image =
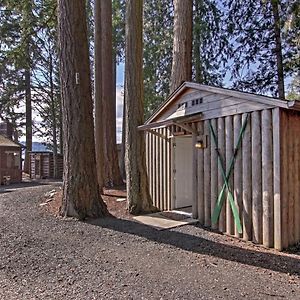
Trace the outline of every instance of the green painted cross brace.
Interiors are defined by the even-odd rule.
[[[226,174],[225,170],[223,160],[218,148],[218,143],[216,135],[210,121],[209,122],[209,126],[211,134],[215,144],[220,168],[224,182],[223,186],[219,195],[217,201],[213,214],[212,219],[212,223],[215,224],[217,223],[224,201],[224,197],[225,189],[227,189],[231,209],[233,213],[234,219],[239,234],[243,233],[242,232],[242,228],[238,210],[234,201],[234,198],[229,185],[229,179],[233,169],[235,160],[239,149],[241,144],[242,138],[247,125],[249,114],[247,114],[245,119],[242,125],[234,151],[233,157],[230,161],[229,167]]]

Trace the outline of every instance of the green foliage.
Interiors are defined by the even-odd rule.
[[[288,100],[296,100],[300,101],[300,74],[294,78],[290,86],[290,88],[287,97]]]
[[[223,79],[226,71],[225,69],[225,65],[227,61],[227,55],[228,41],[226,36],[222,27],[225,15],[222,12],[219,6],[219,1],[209,0],[194,0],[194,11],[193,15],[194,19],[193,26],[193,77],[195,81],[200,83],[221,86],[223,83]]]
[[[145,100],[145,113],[147,118],[152,113],[169,94],[170,79],[172,63],[174,12],[173,4],[171,0],[160,0],[158,1],[150,0],[145,2],[144,7],[144,66]],[[222,29],[223,15],[217,1],[211,0],[194,0],[193,43],[193,80],[206,84],[219,85],[223,85],[223,78],[225,74],[225,68],[227,49],[227,38]]]
[[[33,98],[34,108],[38,113],[41,120],[42,120],[39,124],[35,124],[36,135],[43,139],[48,148],[52,150],[56,146],[59,134],[62,126],[61,121],[61,100],[60,93],[59,70],[59,64],[57,44],[57,30],[56,1],[50,0],[44,0],[43,5],[38,6],[38,12],[39,16],[43,16],[38,24],[39,30],[36,39],[36,45],[38,52],[36,55],[37,62],[34,69],[32,70],[33,84],[32,88],[34,96]]]
[[[0,113],[2,118],[7,118],[11,121],[18,127],[24,127],[25,113],[25,82],[24,73],[25,69],[29,69],[31,76],[31,89],[33,106],[35,114],[42,122],[33,122],[35,135],[42,137],[47,144],[53,145],[53,122],[56,122],[56,134],[59,134],[60,95],[58,77],[58,57],[56,44],[57,40],[56,29],[57,25],[56,6],[56,0],[38,0],[34,1],[30,0],[19,1],[13,0],[4,0],[0,2],[0,14],[1,19],[0,26],[1,39],[0,50]]]
[[[228,9],[228,13],[225,31],[231,44],[227,52],[229,63],[228,72],[231,76],[234,88],[259,93],[270,93],[275,96],[278,95],[277,88],[277,75],[275,49],[275,43],[274,20],[272,13],[271,0],[267,1],[237,0],[233,1],[225,0],[223,5]],[[295,45],[296,40],[297,30],[285,30],[284,27],[296,4],[297,0],[282,0],[280,3],[280,22],[283,58],[285,77],[294,76],[295,71],[299,68],[299,46]]]
[[[172,62],[173,23],[173,8],[172,1],[164,0],[151,0],[145,1],[144,8],[144,77],[145,99],[145,114],[147,118],[150,115],[168,95],[169,91],[170,78]]]
[[[15,123],[23,121],[23,115],[15,113],[15,108],[20,108],[22,100],[24,96],[24,88],[23,69],[26,63],[25,55],[24,42],[25,33],[26,29],[24,27],[25,22],[22,19],[22,9],[21,4],[16,1],[10,1],[6,0],[0,2],[0,17],[1,21],[0,28],[1,37],[0,52],[0,113],[2,118],[7,118]]]
[[[112,20],[113,40],[113,49],[115,53],[116,58],[116,62],[119,63],[124,61],[125,49],[125,7],[126,1],[124,0],[112,0],[112,8],[113,16]]]

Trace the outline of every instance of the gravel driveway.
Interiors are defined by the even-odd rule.
[[[300,299],[300,254],[281,254],[238,241],[234,239],[214,233],[192,225],[170,230],[160,231],[126,220],[110,218],[85,223],[70,219],[57,218],[44,212],[40,205],[46,192],[52,190],[55,184],[36,185],[29,183],[20,185],[0,188],[0,299],[217,299]]]

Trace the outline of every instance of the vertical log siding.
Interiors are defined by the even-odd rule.
[[[245,131],[243,135],[241,144],[237,151],[233,169],[228,181],[243,227],[243,235],[238,234],[234,221],[232,211],[227,198],[227,189],[225,190],[223,207],[217,224],[212,224],[212,217],[218,197],[224,183],[217,155],[216,147],[211,137],[208,120],[187,124],[198,131],[193,136],[193,146],[198,138],[207,135],[207,145],[202,149],[193,149],[193,155],[195,164],[194,169],[197,174],[193,181],[193,189],[197,189],[194,198],[193,216],[198,218],[200,224],[216,229],[221,232],[281,250],[300,241],[300,114],[292,111],[288,111],[278,108],[272,108],[253,112],[249,114]],[[154,205],[163,210],[169,210],[174,208],[174,163],[173,132],[182,134],[183,130],[175,125],[166,128],[154,129],[156,134],[146,132],[147,154],[147,164],[150,190]],[[228,172],[230,161],[234,153],[243,122],[246,118],[246,114],[238,114],[231,116],[211,119],[211,125],[216,134],[217,142],[217,149],[221,157],[224,169]],[[189,131],[184,133],[190,135]]]

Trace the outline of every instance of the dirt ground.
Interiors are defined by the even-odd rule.
[[[188,299],[300,299],[300,253],[295,249],[294,253],[279,253],[273,250],[269,250],[206,230],[195,224],[169,230],[160,231],[134,222],[126,210],[126,201],[117,202],[115,197],[105,196],[105,200],[114,217],[83,222],[72,219],[64,219],[54,215],[57,210],[58,197],[44,205],[53,189],[59,191],[60,183],[43,182],[45,183],[29,183],[0,187],[0,299]]]

